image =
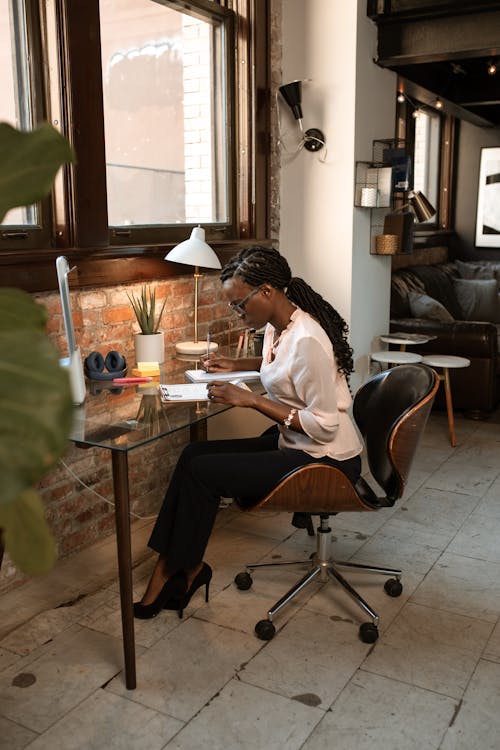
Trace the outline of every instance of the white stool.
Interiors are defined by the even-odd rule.
[[[456,443],[455,434],[454,417],[451,392],[449,376],[449,368],[462,368],[470,366],[470,360],[466,358],[452,355],[427,355],[422,358],[423,363],[431,367],[438,367],[442,369],[442,374],[438,374],[439,379],[444,382],[446,404],[451,445],[455,447]]]
[[[418,363],[422,361],[422,355],[404,351],[388,350],[378,351],[370,353],[370,358],[375,361],[382,363],[385,363],[393,365]]]

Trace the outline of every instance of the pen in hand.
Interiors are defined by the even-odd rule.
[[[206,372],[209,372],[209,367],[210,347],[211,340],[210,335],[210,331],[208,331],[207,334],[207,348],[206,359],[205,368]]]

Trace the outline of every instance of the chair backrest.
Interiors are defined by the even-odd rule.
[[[440,382],[434,370],[422,364],[409,364],[393,367],[368,380],[356,393],[353,404],[353,415],[365,442],[368,463],[372,476],[384,490],[388,499],[392,503],[402,495],[417,446],[426,424]]]

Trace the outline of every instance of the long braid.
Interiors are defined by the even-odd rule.
[[[345,321],[333,307],[301,278],[293,277],[288,262],[276,249],[253,246],[244,249],[230,260],[223,269],[220,277],[222,282],[237,275],[250,286],[257,287],[266,282],[272,286],[285,292],[288,299],[317,320],[325,331],[332,344],[339,370],[348,378],[353,370],[352,350],[348,342],[348,327]]]

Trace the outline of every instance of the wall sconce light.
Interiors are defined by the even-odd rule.
[[[323,132],[317,128],[310,128],[304,132],[302,120],[303,116],[301,104],[302,96],[302,82],[297,80],[279,87],[279,91],[281,95],[290,108],[295,119],[298,120],[300,130],[303,135],[303,146],[307,151],[316,152],[322,149],[326,142]]]
[[[496,75],[497,71],[497,66],[496,61],[492,60],[488,63],[487,71],[490,76]]]
[[[420,191],[412,191],[408,194],[408,202],[399,208],[395,209],[394,213],[400,212],[409,207],[412,211],[414,215],[414,219],[415,223],[419,223],[428,221],[436,214],[436,210],[424,194]]]
[[[194,300],[194,339],[190,341],[178,342],[175,349],[179,354],[199,356],[208,350],[215,351],[219,346],[214,342],[198,340],[198,296],[199,282],[203,275],[199,273],[199,267],[221,269],[221,263],[213,250],[205,241],[205,230],[199,226],[192,229],[190,238],[177,245],[165,256],[165,260],[194,266],[194,281],[195,285]]]
[[[436,97],[434,105],[436,109],[441,109],[443,108],[443,104],[442,100],[438,97]]]

